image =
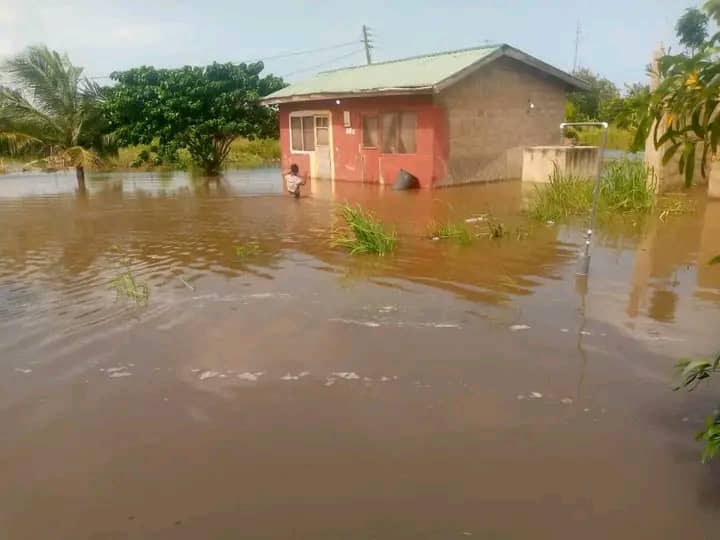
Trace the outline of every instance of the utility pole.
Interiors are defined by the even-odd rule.
[[[573,66],[573,73],[577,72],[578,67],[578,63],[579,45],[580,41],[581,31],[580,20],[577,21],[576,31],[575,46]]]
[[[372,63],[371,55],[370,51],[372,47],[371,42],[368,35],[368,27],[365,25],[362,26],[363,36],[363,40],[367,62],[368,65]]]

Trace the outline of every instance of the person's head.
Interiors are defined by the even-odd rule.
[[[291,173],[295,175],[297,175],[299,172],[299,168],[297,164],[292,164],[290,168]]]

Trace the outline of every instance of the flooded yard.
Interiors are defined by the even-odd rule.
[[[76,193],[74,175],[0,176],[0,536],[9,539],[449,539],[634,539],[716,538],[720,521],[720,464],[702,466],[694,436],[715,404],[718,381],[691,394],[672,391],[672,367],[681,356],[714,354],[720,346],[720,268],[704,264],[720,251],[720,205],[695,194],[694,214],[609,225],[598,232],[588,281],[575,278],[582,225],[532,224],[520,215],[528,194],[517,181],[411,193],[364,185],[314,183],[299,201],[284,195],[278,169],[230,173],[219,181],[194,180],[182,173],[90,175],[87,192]],[[398,251],[387,257],[352,257],[329,245],[339,202],[360,202],[398,229]],[[429,222],[488,215],[504,223],[507,234],[501,239],[481,238],[468,246],[426,238]],[[120,299],[109,283],[127,269],[150,290],[147,304]],[[255,241],[259,251],[240,256],[235,247]]]

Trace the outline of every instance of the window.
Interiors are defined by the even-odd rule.
[[[416,132],[417,118],[416,113],[405,113],[388,113],[382,114],[380,119],[381,129],[382,153],[416,153]]]
[[[378,120],[377,116],[362,116],[363,147],[375,148],[379,146],[378,141],[379,134],[378,133]]]
[[[327,116],[315,116],[316,141],[317,146],[327,146],[329,143],[329,120]]]
[[[291,126],[291,151],[313,151],[315,148],[315,116],[290,116]]]

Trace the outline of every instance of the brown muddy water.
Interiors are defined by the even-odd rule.
[[[588,283],[575,280],[576,255],[581,242],[581,226],[531,225],[518,216],[525,197],[518,182],[401,194],[368,186],[317,184],[299,201],[283,195],[277,170],[231,173],[219,182],[195,181],[184,175],[119,174],[90,176],[87,193],[76,193],[73,175],[0,177],[0,538],[14,539],[529,539],[717,539],[720,521],[720,467],[701,465],[693,437],[716,402],[718,383],[689,394],[671,392],[672,365],[683,355],[714,353],[720,345],[720,269],[703,263],[720,252],[720,204],[698,199],[695,214],[642,224],[615,224],[599,232]],[[338,201],[359,201],[399,228],[398,253],[384,258],[351,257],[328,246]],[[430,219],[461,219],[488,212],[506,223],[510,236],[462,246],[422,238]],[[124,259],[151,293],[146,307],[118,299],[108,283],[124,270]],[[256,240],[263,252],[238,259],[234,246]]]

